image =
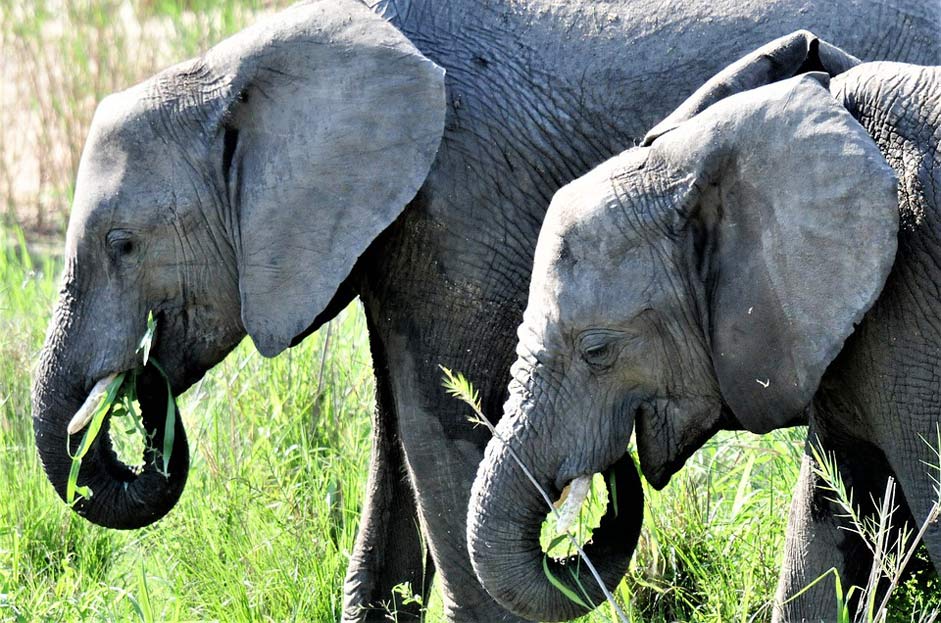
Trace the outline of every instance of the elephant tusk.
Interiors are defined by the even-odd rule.
[[[579,477],[572,481],[566,489],[568,493],[563,492],[563,503],[557,514],[556,525],[556,529],[558,533],[567,531],[574,522],[578,515],[582,506],[588,495],[592,479],[592,475]]]
[[[91,420],[96,410],[102,399],[106,394],[108,385],[117,377],[117,373],[112,373],[97,382],[80,408],[75,414],[68,424],[67,431],[69,435],[73,435],[81,431]]]

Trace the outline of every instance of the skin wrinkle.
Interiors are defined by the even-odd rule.
[[[198,216],[204,225],[199,231],[207,232],[214,258],[219,258],[214,263],[228,271],[230,280],[235,279],[234,266],[231,262],[217,261],[230,256],[222,251],[219,240],[226,240],[222,204],[217,201],[203,201],[200,196],[204,187],[210,188],[215,200],[224,195],[214,181],[199,163],[214,154],[211,150],[212,143],[208,140],[202,148],[206,150],[206,154],[195,158],[190,155],[194,151],[188,139],[178,141],[177,146],[183,155],[184,170],[174,169],[175,173],[182,174],[183,181],[178,180],[170,185],[171,193],[183,183],[189,185],[195,206],[187,211]],[[188,236],[189,227],[184,228],[179,225],[179,212],[173,208],[179,203],[175,195],[168,207],[179,244],[177,249],[178,261],[178,271],[177,288],[184,300],[188,298],[183,267],[195,263],[188,259],[187,246],[191,249],[191,258],[201,255]],[[200,120],[200,126],[204,128],[202,134],[204,140],[213,134],[205,130],[205,114],[191,115]],[[168,126],[175,126],[180,120],[176,116],[160,115]],[[204,99],[199,99],[193,106],[194,111],[203,111]],[[188,137],[189,133],[183,130],[179,134],[173,133],[176,137]],[[226,243],[229,253],[233,251],[231,243]],[[210,221],[210,208],[215,220]],[[216,93],[221,92],[222,88],[216,89]],[[206,68],[202,73],[209,73]]]
[[[196,298],[188,286],[188,267],[227,266],[216,240],[214,224],[210,222],[205,212],[206,204],[199,199],[201,185],[195,182],[193,178],[204,178],[200,181],[209,181],[199,173],[198,168],[186,157],[186,170],[189,174],[187,178],[193,191],[196,211],[204,226],[199,228],[181,226],[178,212],[171,209],[172,218],[170,220],[176,234],[176,256],[177,290],[181,303],[180,307],[182,312],[179,317],[181,321],[180,334],[190,339],[199,339],[195,336],[189,337],[189,327],[199,325],[195,320],[198,316],[198,312],[192,305]],[[209,263],[198,262],[191,258],[199,258],[199,251],[210,248],[204,242],[197,250],[195,238],[189,235],[190,230],[208,232],[212,250],[216,252],[217,261]],[[192,282],[208,284],[213,282],[209,274],[203,270],[202,279],[198,271],[191,278]]]
[[[887,465],[853,463],[849,481],[858,493],[880,495],[888,472],[897,476],[916,516],[923,518],[932,496],[922,463],[932,457],[914,432],[930,430],[937,421],[938,393],[937,344],[941,343],[941,310],[934,302],[938,281],[932,278],[941,264],[937,244],[938,197],[924,197],[925,188],[935,188],[934,173],[938,168],[936,128],[939,93],[926,86],[922,71],[906,72],[896,67],[875,65],[847,73],[848,89],[869,90],[874,102],[860,104],[857,96],[851,108],[876,108],[858,116],[903,178],[898,187],[900,209],[923,212],[900,232],[896,262],[882,295],[828,370],[816,400],[813,420],[828,448],[840,448],[850,458],[863,439],[886,451]],[[661,226],[668,222],[632,208],[618,213],[628,225],[617,229],[626,239],[648,245],[647,263],[665,268],[657,277],[669,313],[656,316],[648,331],[654,338],[656,358],[644,364],[662,372],[656,383],[666,394],[652,402],[653,415],[640,418],[667,447],[695,446],[700,442],[688,426],[679,426],[682,406],[675,401],[684,393],[680,385],[686,380],[696,386],[709,385],[716,411],[719,405],[716,384],[707,382],[710,357],[706,354],[694,369],[707,372],[702,376],[679,373],[691,358],[678,353],[696,352],[709,343],[695,325],[697,294],[691,280],[673,273],[696,263],[670,253],[655,242],[660,237],[669,237],[680,253],[694,247]],[[783,596],[787,596],[839,560],[843,575],[856,582],[860,571],[868,568],[863,547],[835,528],[833,512],[823,499],[814,498],[808,524],[798,524],[794,532],[817,546],[795,550],[792,536],[788,538],[792,550],[782,581]],[[551,271],[544,287],[550,291],[545,306],[559,305],[562,298],[552,280],[574,280],[537,253],[535,272]],[[554,204],[545,226],[549,231],[581,244],[589,235],[567,221],[552,220],[561,208]],[[815,618],[820,595],[813,595],[790,606],[792,618]],[[643,189],[654,214],[670,213],[669,192]],[[558,380],[550,373],[541,381],[559,391],[570,383],[586,386],[571,373]],[[567,446],[588,457],[595,429],[583,431],[580,440]],[[937,527],[930,529],[925,540],[936,563],[941,550]],[[879,76],[898,74],[886,84],[873,80],[854,85],[855,76],[869,70]],[[571,205],[588,227],[600,228],[601,219],[577,204]],[[607,391],[592,391],[592,396],[605,395],[605,405],[582,398],[587,409],[600,412],[610,408]],[[650,283],[639,287],[634,283],[637,300],[650,300],[654,295]],[[565,358],[558,352],[550,352],[545,359],[550,362]],[[934,70],[932,85],[941,83],[941,70]],[[528,414],[531,421],[548,415],[536,412]],[[594,279],[580,263],[581,277]],[[565,422],[544,425],[566,430]],[[913,111],[931,111],[913,119]],[[593,271],[602,274],[603,268],[597,263]],[[795,510],[799,522],[804,511]],[[923,97],[916,105],[910,98]],[[624,178],[625,187],[634,179]],[[537,379],[527,381],[530,389]]]
[[[654,404],[655,428],[659,429],[658,436],[667,438],[667,443],[688,443],[694,440],[673,440],[677,431],[665,424],[674,420],[671,412],[674,408],[673,402],[656,401]],[[638,211],[626,211],[625,216],[636,226],[640,226],[638,236],[651,247],[655,236],[670,235],[671,229],[656,226],[666,224],[661,220],[648,218],[640,221]],[[650,255],[649,263],[656,266],[667,265],[667,275],[671,270],[678,270],[685,266],[686,262],[675,262],[671,255],[658,248],[647,248]],[[670,357],[670,348],[679,349],[670,331],[658,326],[654,331],[661,338],[656,342],[661,347],[660,358],[667,361]],[[678,301],[685,301],[686,297],[681,294],[685,289],[683,284],[668,278],[669,286],[666,292],[667,296],[674,304]],[[677,391],[673,385],[675,379],[667,372],[658,381],[658,386],[665,388],[668,395]],[[680,317],[688,321],[694,316],[680,303]],[[658,214],[669,213],[669,205],[658,205],[659,210]],[[653,232],[650,238],[645,237],[644,226]],[[576,228],[570,228],[568,233],[573,236],[577,233]],[[642,293],[641,297],[651,297],[651,292]],[[555,226],[548,219],[546,227]],[[660,192],[654,196],[663,197]],[[621,228],[622,235],[627,232]],[[664,366],[656,364],[658,369]],[[653,200],[652,205],[658,203]],[[552,213],[550,208],[550,219]]]
[[[737,50],[716,48],[714,57],[697,62],[696,70],[674,78],[687,41],[699,41],[696,19],[688,20],[692,32],[664,33],[650,20],[631,26],[632,12],[617,2],[585,7],[555,3],[536,19],[528,17],[541,7],[536,2],[482,3],[482,7],[459,3],[385,3],[412,41],[447,68],[453,109],[448,112],[449,129],[426,187],[428,197],[414,204],[361,264],[353,280],[363,296],[377,336],[401,338],[390,356],[396,407],[403,434],[422,441],[409,448],[412,484],[427,499],[422,506],[422,523],[434,536],[431,548],[449,552],[436,557],[450,568],[467,564],[466,555],[454,562],[448,554],[463,547],[463,513],[436,505],[436,489],[421,479],[436,462],[424,460],[442,448],[416,434],[432,420],[441,422],[446,438],[469,439],[481,446],[482,434],[464,432],[462,407],[446,397],[437,385],[416,389],[416,378],[437,378],[437,362],[448,363],[480,384],[487,413],[498,413],[512,354],[508,348],[526,300],[523,288],[545,202],[554,189],[587,164],[574,151],[604,158],[622,147],[664,111],[654,109],[665,95],[640,98],[625,96],[644,92],[645,74],[631,76],[634,67],[653,66],[661,71],[671,68],[666,88],[680,99],[691,85],[687,76],[698,76]],[[477,55],[487,59],[486,75],[509,81],[521,72],[559,77],[530,86],[524,81],[483,92]],[[477,594],[459,582],[444,587],[446,612],[459,603],[469,609]],[[220,232],[234,232],[233,248],[241,258],[240,220],[229,209],[220,221]],[[468,23],[495,38],[480,49],[474,37],[459,37]],[[499,252],[509,223],[521,223],[508,237],[525,249],[507,254]],[[638,46],[628,52],[612,52],[636,29]],[[577,66],[597,51],[597,65],[590,70]],[[674,44],[675,54],[663,55],[658,40]],[[190,256],[200,241],[191,239],[180,253]],[[448,523],[436,519],[444,510],[461,519]],[[527,110],[511,119],[512,102]],[[212,131],[202,135],[211,146],[219,143]],[[430,310],[413,305],[419,297],[428,302]],[[732,8],[719,6],[720,14],[736,16]],[[525,49],[538,51],[521,65]],[[471,10],[481,8],[479,19],[469,19]],[[570,38],[555,36],[566,30],[576,35]],[[592,41],[582,49],[571,41]],[[651,13],[646,3],[637,14]]]

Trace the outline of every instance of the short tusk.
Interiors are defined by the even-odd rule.
[[[79,432],[85,428],[91,420],[96,410],[107,391],[108,385],[117,377],[117,373],[113,373],[99,380],[91,390],[85,401],[68,424],[67,431],[69,435],[73,435]]]
[[[578,477],[570,483],[567,488],[568,493],[565,497],[561,507],[558,511],[556,523],[556,531],[560,533],[567,531],[574,522],[578,515],[582,506],[588,495],[592,479],[592,475]]]

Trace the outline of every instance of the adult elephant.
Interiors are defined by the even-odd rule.
[[[393,586],[406,580],[426,594],[434,568],[441,582],[446,614],[453,620],[515,620],[486,594],[473,575],[465,544],[465,512],[471,484],[488,435],[467,423],[465,409],[439,388],[439,363],[464,372],[478,383],[487,413],[500,412],[539,225],[554,190],[634,141],[714,71],[764,40],[806,25],[864,58],[939,59],[941,8],[916,0],[896,1],[673,3],[668,7],[652,2],[381,1],[331,0],[293,7],[133,89],[107,98],[98,110],[81,163],[67,241],[65,280],[34,385],[34,425],[43,463],[60,496],[67,488],[66,428],[71,417],[100,378],[141,365],[135,347],[152,308],[159,324],[155,355],[170,375],[174,395],[185,390],[248,333],[262,354],[272,357],[322,325],[358,294],[365,305],[377,381],[375,429],[364,513],[345,588],[347,620],[382,619],[385,611],[368,606],[389,601]],[[119,465],[103,440],[83,462],[80,480],[95,491],[77,510],[102,525],[131,528],[157,520],[179,497],[186,475],[185,437],[178,421],[169,480],[160,473],[154,453],[139,476]],[[140,379],[145,425],[161,436],[160,384],[148,369]],[[416,605],[395,604],[400,617],[418,613]],[[446,70],[444,97],[432,62]]]
[[[505,414],[481,464],[469,507],[469,549],[483,586],[512,610],[529,617],[573,616],[579,609],[573,602],[564,613],[520,597],[511,587],[542,570],[536,540],[544,508],[508,454],[514,451],[552,493],[579,477],[619,464],[634,429],[643,472],[653,485],[661,488],[694,450],[719,428],[741,428],[760,433],[810,418],[808,445],[792,510],[774,620],[780,621],[834,620],[833,586],[820,583],[795,598],[801,590],[834,566],[845,585],[866,586],[874,556],[857,534],[846,529],[829,491],[815,488],[814,450],[835,455],[845,482],[869,517],[892,476],[902,487],[896,521],[922,526],[934,511],[940,396],[936,377],[941,349],[941,308],[936,291],[941,280],[941,157],[941,68],[882,62],[864,64],[820,42],[820,63],[805,61],[809,33],[799,32],[767,45],[719,74],[648,135],[644,146],[626,151],[559,191],[550,207],[538,242],[530,294]],[[931,522],[922,537],[936,568],[941,569],[941,529]],[[828,71],[789,77],[809,66]]]

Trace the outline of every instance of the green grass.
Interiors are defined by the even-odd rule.
[[[20,236],[0,250],[0,482],[0,570],[0,620],[37,621],[330,621],[339,619],[344,571],[354,539],[367,467],[373,384],[363,317],[355,303],[332,322],[329,341],[324,330],[274,360],[263,360],[246,341],[179,401],[191,442],[192,467],[186,490],[178,506],[155,526],[132,532],[110,531],[91,525],[69,511],[45,480],[34,449],[29,414],[29,380],[56,295],[57,262],[31,259]],[[799,429],[762,436],[724,433],[696,454],[663,492],[646,491],[645,526],[631,572],[615,593],[634,621],[766,621],[780,563],[787,510],[798,469],[803,432]],[[902,591],[905,605],[939,594],[936,578]],[[606,605],[583,621],[614,621]],[[441,621],[440,598],[431,599],[429,621]]]
[[[342,581],[355,534],[367,466],[373,387],[364,322],[357,304],[333,321],[327,350],[324,330],[274,360],[263,360],[247,341],[181,398],[180,407],[191,441],[192,466],[186,490],[178,506],[155,526],[132,532],[109,531],[92,525],[71,513],[45,480],[34,449],[29,414],[29,379],[56,294],[56,262],[29,260],[20,239],[0,253],[0,455],[0,567],[0,620],[99,621],[329,621],[339,619]],[[645,528],[630,577],[616,591],[629,614],[637,621],[738,621],[767,620],[783,544],[784,521],[799,461],[800,431],[765,436],[725,435],[698,453],[664,492],[648,491]],[[432,599],[430,621],[440,621],[440,599]],[[611,621],[605,607],[585,621]]]
[[[23,238],[6,234],[0,240],[0,621],[330,621],[339,619],[344,574],[356,529],[367,468],[373,387],[364,322],[357,304],[332,321],[329,341],[324,330],[272,361],[264,360],[246,342],[181,399],[180,408],[190,439],[192,465],[188,484],[179,505],[157,525],[134,532],[107,531],[71,514],[46,481],[34,450],[29,411],[30,378],[56,296],[58,263],[45,257],[29,258]],[[0,5],[0,78],[6,86],[0,98],[0,211],[5,219],[28,227],[60,247],[77,162],[96,103],[109,92],[125,88],[166,65],[195,54],[251,21],[257,11],[287,5],[291,0],[4,0]],[[723,434],[695,455],[662,493],[646,489],[645,526],[630,574],[615,592],[633,621],[767,621],[783,548],[784,527],[803,442],[802,428],[768,435]],[[941,596],[937,578],[929,573],[902,588],[899,611]],[[440,597],[431,597],[429,621],[442,621]],[[611,621],[612,613],[606,605],[582,621]]]
[[[798,473],[803,444],[804,428],[758,436],[742,433],[721,433],[688,461],[686,466],[661,493],[645,487],[647,502],[641,542],[627,582],[623,583],[621,595],[628,600],[636,621],[761,621],[770,619],[770,600],[773,596],[783,554],[784,534],[791,494]]]
[[[192,467],[185,494],[173,512],[156,526],[135,532],[109,531],[93,526],[71,513],[47,484],[33,446],[29,410],[29,378],[55,294],[55,265],[46,261],[39,270],[25,261],[17,249],[8,248],[0,258],[0,371],[5,381],[0,389],[0,476],[6,484],[0,493],[0,619],[21,617],[25,620],[201,620],[244,621],[333,620],[338,618],[346,557],[353,543],[368,454],[369,415],[373,404],[371,372],[362,315],[354,305],[334,321],[335,336],[320,368],[324,331],[274,361],[265,361],[246,343],[185,395],[180,405],[191,439]]]

